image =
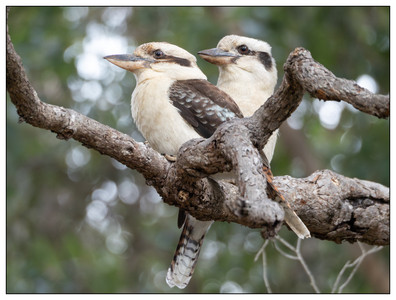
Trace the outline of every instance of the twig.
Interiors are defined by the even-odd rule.
[[[256,255],[254,261],[257,261],[260,254],[262,255],[263,271],[263,277],[264,283],[266,287],[268,293],[272,293],[272,291],[268,280],[267,271],[267,261],[266,256],[265,249],[269,242],[268,238],[264,243],[263,245]]]
[[[316,293],[320,293],[320,291],[316,284],[315,278],[314,277],[312,273],[309,269],[304,259],[300,250],[301,244],[302,239],[297,239],[296,253],[300,262],[302,265],[305,271],[310,279],[310,283]]]
[[[302,255],[301,250],[301,239],[297,239],[296,247],[294,247],[282,238],[279,235],[275,238],[278,240],[296,254],[295,256],[286,253],[278,247],[278,246],[275,240],[274,242],[275,248],[284,256],[290,259],[299,261],[304,269],[310,280],[310,283],[316,293],[320,293],[320,292],[319,288],[318,288],[314,277],[312,273],[309,269]]]
[[[298,260],[298,258],[299,257],[288,254],[281,249],[278,245],[274,239],[274,245],[277,250],[284,256],[292,260]],[[278,235],[276,238],[278,240],[284,245],[290,249],[291,251],[295,252],[295,248],[292,246],[286,241]]]
[[[381,250],[384,247],[380,246],[375,246],[371,248],[371,249],[367,251],[363,246],[362,243],[358,242],[358,244],[360,248],[362,253],[361,254],[354,262],[350,263],[350,261],[347,261],[341,270],[337,277],[332,289],[331,293],[336,293],[336,289],[337,293],[342,293],[343,290],[346,286],[351,280],[352,279],[361,263],[367,255],[374,253]],[[347,269],[354,267],[348,277],[342,285],[337,289],[337,288],[340,282],[341,278]]]

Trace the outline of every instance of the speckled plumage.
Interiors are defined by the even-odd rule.
[[[188,80],[179,80],[173,83],[169,90],[169,97],[173,105],[178,109],[180,114],[196,131],[201,136],[207,138],[211,136],[220,124],[236,117],[243,117],[238,107],[228,94],[220,90],[206,80],[198,79],[192,79]]]

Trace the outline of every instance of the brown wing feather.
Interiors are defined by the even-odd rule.
[[[196,79],[191,80],[183,80],[177,81],[169,88],[169,97],[172,103],[179,111],[181,116],[203,137],[207,138],[211,136],[220,124],[233,118],[237,117],[241,118],[243,117],[242,113],[237,105],[231,97],[206,80]]]

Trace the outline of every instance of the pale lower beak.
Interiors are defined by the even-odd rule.
[[[118,55],[113,55],[105,56],[104,59],[105,59],[117,66],[126,70],[133,72],[136,70],[145,68],[149,68],[151,63],[153,62],[152,60],[133,55],[134,54],[122,54]]]
[[[227,52],[218,48],[213,48],[209,49],[198,51],[198,55],[200,55],[200,57],[213,64],[220,65],[229,64],[234,62],[236,58],[240,57],[239,56],[230,52]]]

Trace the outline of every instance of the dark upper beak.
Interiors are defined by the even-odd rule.
[[[121,54],[117,55],[112,55],[106,56],[103,58],[114,64],[117,66],[129,71],[133,72],[136,70],[145,68],[149,68],[151,63],[153,62],[152,60],[144,58],[131,54]]]
[[[200,57],[213,64],[220,65],[229,64],[233,62],[239,56],[233,53],[225,51],[221,49],[217,48],[212,48],[210,49],[202,50],[198,52],[198,55],[200,55]]]

